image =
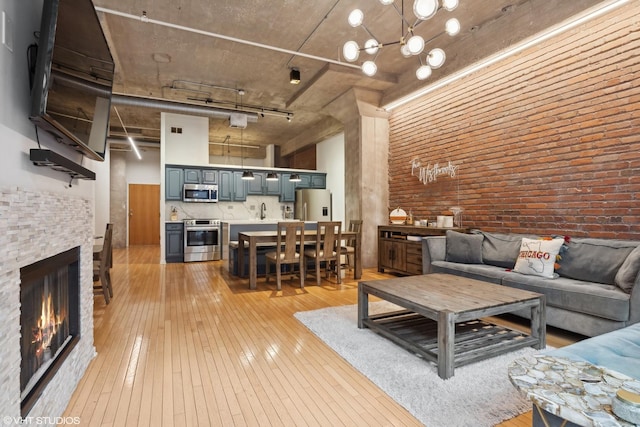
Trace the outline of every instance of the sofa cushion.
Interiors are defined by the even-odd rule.
[[[621,240],[589,238],[572,238],[567,244],[567,249],[561,256],[559,263],[560,267],[557,271],[560,276],[591,282],[595,282],[614,285],[616,273],[633,249],[638,246],[638,242]]]
[[[483,236],[479,235],[462,233],[451,230],[446,230],[446,255],[445,260],[451,262],[471,264],[482,264],[482,250]]]
[[[628,321],[630,310],[630,296],[614,285],[587,282],[561,277],[554,279],[550,279],[511,272],[501,280],[503,285],[540,293],[546,295],[546,305],[552,306],[617,321]]]
[[[617,286],[627,293],[631,293],[640,269],[640,244],[628,255],[616,274],[614,281]]]
[[[595,337],[590,338],[570,345],[565,347],[546,352],[545,353],[555,357],[563,357],[580,361],[585,361],[598,366],[602,366],[624,374],[636,379],[640,380],[640,322],[630,326]]]
[[[434,261],[432,264],[432,272],[452,274],[497,284],[501,284],[502,278],[510,272],[502,268],[483,264],[472,264],[456,263],[444,261]]]
[[[476,231],[483,236],[482,249],[482,257],[483,263],[490,265],[506,268],[513,268],[516,262],[520,249],[523,235],[494,233]],[[527,236],[531,238],[536,236]]]
[[[522,242],[519,255],[513,270],[521,274],[534,275],[549,278],[554,278],[554,266],[556,259],[561,247],[565,243],[564,239],[536,239],[522,238]]]

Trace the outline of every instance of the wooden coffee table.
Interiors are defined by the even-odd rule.
[[[437,364],[439,376],[444,379],[452,377],[456,367],[529,346],[539,349],[546,347],[545,295],[453,275],[437,273],[382,280],[358,282],[358,328],[367,327],[407,349]],[[492,324],[480,319],[485,317],[512,312],[527,308],[531,309],[531,334]],[[369,295],[376,296],[406,309],[383,314],[369,315]]]

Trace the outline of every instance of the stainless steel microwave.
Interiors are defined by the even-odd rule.
[[[218,185],[192,184],[184,184],[183,193],[183,202],[218,202]]]

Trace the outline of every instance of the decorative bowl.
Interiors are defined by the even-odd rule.
[[[636,425],[640,423],[640,394],[634,392],[629,390],[619,389],[616,394],[612,399],[612,412],[620,418]]]
[[[392,224],[404,224],[407,218],[407,214],[405,213],[407,212],[402,209],[398,208],[393,210],[390,214],[390,220]]]

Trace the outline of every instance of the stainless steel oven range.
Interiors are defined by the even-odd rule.
[[[222,234],[221,224],[219,220],[207,219],[189,219],[184,221],[184,262],[221,260]]]

